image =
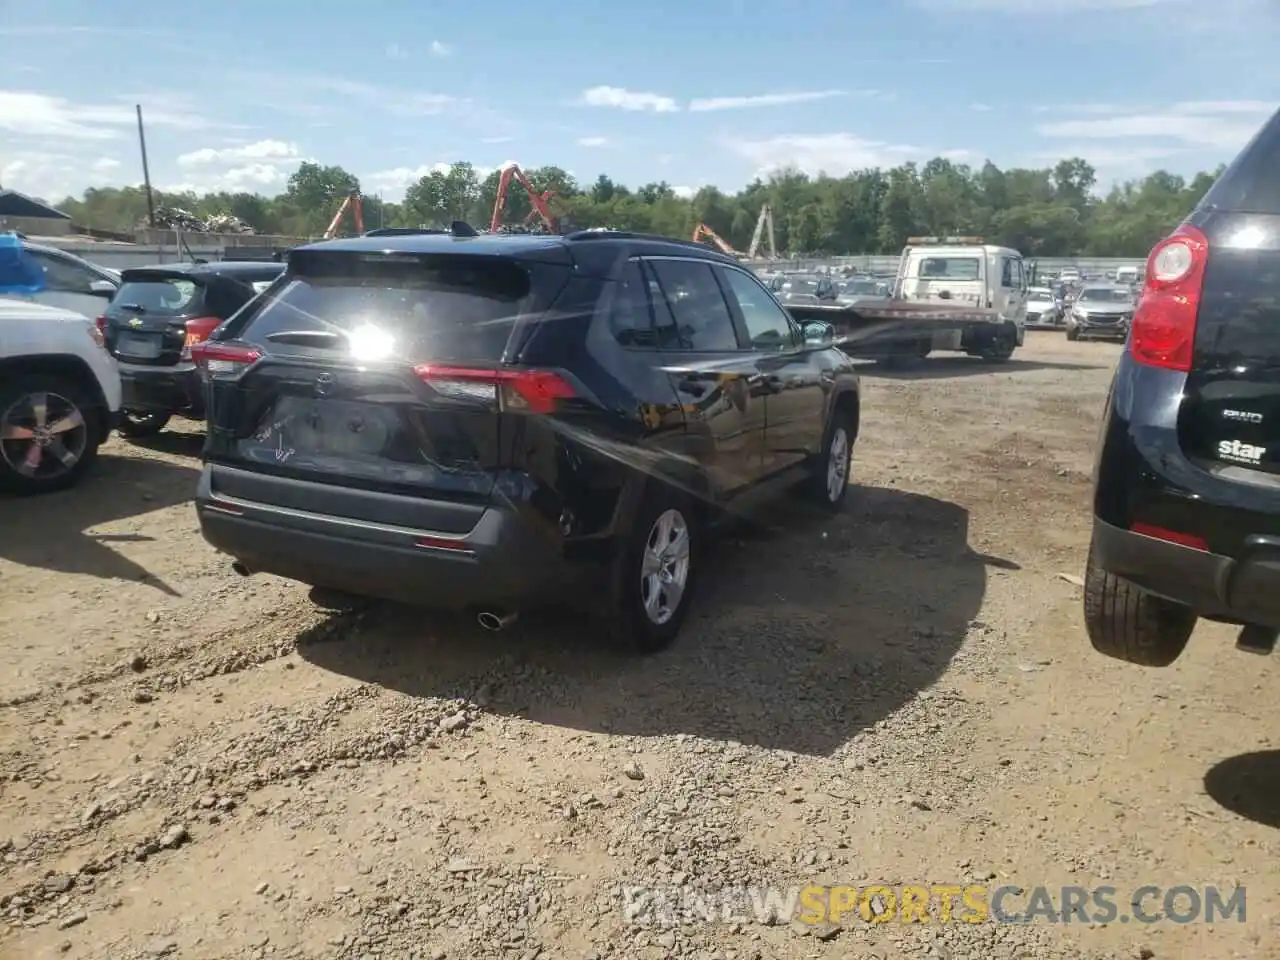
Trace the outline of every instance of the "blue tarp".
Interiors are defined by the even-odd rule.
[[[24,249],[21,239],[14,233],[0,233],[0,295],[10,295],[37,294],[46,289],[45,270]]]

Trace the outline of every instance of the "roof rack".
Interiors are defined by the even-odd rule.
[[[581,230],[565,235],[565,239],[576,241],[603,239],[643,240],[669,244],[692,248],[731,260],[735,259],[700,242],[661,235],[640,232],[622,231],[610,229],[593,228]]]
[[[931,236],[927,237],[908,237],[907,246],[948,245],[982,245],[986,243],[985,238],[976,236],[952,236],[940,237]]]

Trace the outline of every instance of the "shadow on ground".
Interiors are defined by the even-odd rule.
[[[125,443],[152,451],[166,453],[173,455],[198,459],[201,455],[206,437],[204,431],[192,432],[181,429],[168,429],[149,437],[129,439]]]
[[[143,514],[189,500],[194,495],[199,473],[192,467],[155,460],[102,454],[92,472],[74,489],[43,496],[0,500],[0,560],[46,570],[147,583],[168,595],[177,595],[168,585],[112,548],[111,543],[149,539],[140,534],[97,534],[90,531],[96,526]]]
[[[1205,791],[1222,807],[1242,817],[1269,827],[1280,828],[1280,750],[1266,750],[1237,755],[1220,762],[1208,771],[1204,779]]]
[[[870,362],[859,366],[859,373],[867,378],[893,380],[916,380],[949,379],[998,373],[1008,374],[1040,370],[1090,370],[1103,369],[1107,364],[1065,363],[1029,360],[1015,358],[1002,362],[991,362],[976,357],[949,355],[939,355],[893,364]]]
[[[735,741],[825,756],[936,681],[958,649],[984,598],[987,565],[1005,563],[974,554],[968,544],[968,512],[955,504],[889,489],[853,486],[845,514],[832,519],[796,505],[774,514],[770,525],[754,524],[726,534],[714,546],[695,608],[676,646],[651,658],[630,658],[608,651],[587,621],[562,615],[527,616],[500,635],[486,634],[460,618],[442,619],[404,607],[375,605],[341,640],[300,646],[301,655],[321,668],[419,697],[471,697],[484,685],[490,710],[576,729],[643,736],[681,734]]]

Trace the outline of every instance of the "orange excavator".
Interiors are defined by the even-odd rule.
[[[741,259],[742,255],[704,223],[699,222],[695,227],[692,237],[693,242],[702,242],[704,238],[709,240],[725,254]]]
[[[325,240],[333,239],[337,236],[344,215],[350,210],[352,214],[356,236],[365,234],[362,198],[359,192],[355,190],[346,197],[323,235]]]
[[[555,196],[554,190],[539,194],[517,163],[508,163],[502,168],[489,229],[491,233],[500,232],[503,225],[502,220],[505,209],[508,190],[513,179],[524,189],[528,196],[533,209],[526,222],[536,217],[540,218],[543,224],[550,233],[558,235],[561,231],[561,220],[551,209],[550,202]]]

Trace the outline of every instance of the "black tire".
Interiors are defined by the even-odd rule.
[[[1069,341],[1079,341],[1079,328],[1069,327],[1066,330],[1066,339]]]
[[[1005,362],[1011,358],[1017,346],[1017,339],[1016,328],[1011,324],[1007,324],[980,348],[978,355],[984,360],[990,362]]]
[[[135,412],[125,411],[118,428],[120,434],[126,438],[139,439],[155,436],[165,428],[171,419],[171,415],[167,413],[151,412]]]
[[[1198,619],[1190,608],[1151,594],[1129,582],[1113,575],[1099,567],[1091,550],[1086,570],[1083,603],[1086,628],[1093,648],[1111,658],[1147,667],[1166,667],[1175,662],[1185,649]]]
[[[74,379],[37,372],[0,385],[0,490],[20,495],[35,495],[65,489],[75,485],[92,465],[105,434],[103,419],[90,391]],[[26,438],[3,439],[7,432],[32,429],[53,428],[43,444]],[[30,400],[43,395],[45,399],[44,413],[39,415]],[[27,465],[33,446],[39,446],[41,451],[33,469]],[[79,422],[65,431],[55,429],[73,419]],[[67,454],[74,456],[74,463],[66,464],[63,458]],[[49,440],[50,436],[56,441],[56,449]]]
[[[837,408],[833,413],[824,436],[822,450],[813,461],[809,477],[805,481],[801,489],[806,498],[833,513],[838,513],[842,510],[848,494],[852,453],[856,438],[853,416],[848,410]],[[843,482],[837,482],[832,475],[832,459],[841,455],[837,451],[837,439],[842,433],[844,438]]]
[[[651,482],[634,519],[633,525],[619,547],[611,568],[610,605],[605,615],[607,631],[616,647],[628,653],[646,655],[664,650],[675,640],[688,613],[696,588],[702,555],[703,526],[696,505],[686,496],[668,487]],[[658,534],[658,521],[673,511],[679,517],[687,534],[687,563],[684,567],[683,588],[674,606],[660,607],[670,612],[650,616],[645,602],[653,583],[645,583],[644,573],[652,537]]]

